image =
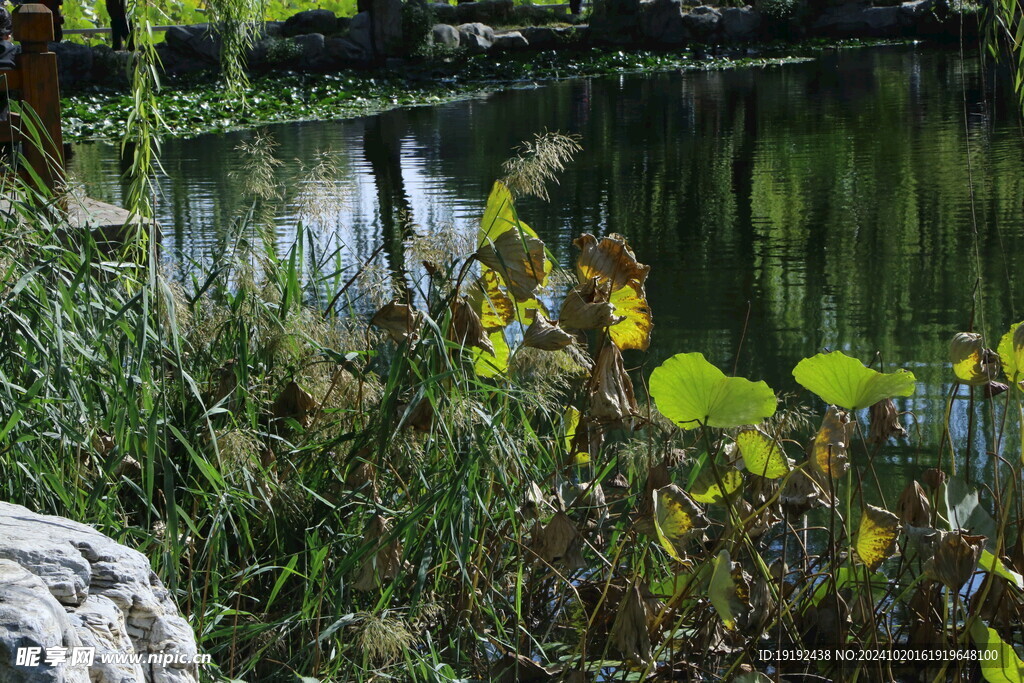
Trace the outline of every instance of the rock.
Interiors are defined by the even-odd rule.
[[[494,35],[493,48],[494,50],[512,51],[525,49],[529,47],[529,43],[519,31],[509,31]]]
[[[438,24],[432,27],[432,36],[433,44],[450,48],[457,48],[460,44],[460,33],[455,27],[447,24]]]
[[[128,52],[115,52],[107,45],[98,45],[93,48],[91,81],[104,84],[125,87],[130,83],[130,77],[129,70],[133,63],[133,55]],[[160,43],[158,47],[162,46],[166,48],[166,44]],[[160,55],[162,60],[164,55]]]
[[[297,46],[299,54],[297,62],[298,69],[309,70],[316,70],[324,66],[323,62],[325,55],[325,38],[323,34],[319,33],[314,33],[296,36],[292,39]]]
[[[49,43],[49,49],[57,55],[58,75],[58,81],[61,87],[67,87],[71,88],[85,83],[91,80],[93,67],[93,51],[89,46],[65,41],[57,43]]]
[[[280,34],[285,37],[292,37],[307,34],[331,34],[337,29],[337,18],[333,11],[322,9],[314,9],[300,12],[290,17],[285,21]]]
[[[195,637],[143,554],[119,544],[90,527],[63,518],[38,515],[21,506],[0,502],[0,682],[104,683],[196,683],[197,677]],[[71,667],[45,667],[54,677],[12,666],[15,648],[31,643],[49,646],[98,648],[92,666],[77,671]],[[108,666],[99,662],[99,654],[106,652],[133,652],[145,655],[180,655],[191,663],[180,663]]]
[[[375,56],[398,56],[404,54],[402,0],[371,0],[372,25]]]
[[[560,44],[560,38],[559,34],[555,29],[548,27],[527,27],[520,29],[520,33],[527,41],[529,45],[536,49],[548,49],[556,47]]]
[[[360,12],[353,17],[350,23],[347,38],[367,54],[372,56],[373,52],[373,40],[371,30],[371,22],[369,12]]]
[[[338,67],[343,66],[348,63],[362,63],[371,60],[371,54],[366,51],[348,38],[329,38],[325,44],[325,59],[331,66]]]
[[[645,40],[662,45],[679,45],[685,43],[689,37],[689,33],[683,23],[682,0],[652,0],[640,3],[640,17],[639,22],[640,34]]]
[[[761,13],[748,6],[742,8],[732,7],[721,9],[721,28],[726,38],[736,41],[751,41],[758,37],[762,23]]]
[[[706,5],[693,8],[689,13],[683,15],[683,22],[688,31],[692,34],[695,39],[705,41],[711,38],[718,30],[721,19],[721,15],[717,9]]]
[[[861,4],[849,3],[827,8],[811,27],[812,33],[834,37],[901,37],[918,35],[922,26],[932,22],[932,13],[936,6],[935,0],[918,0],[887,7],[875,7]]]
[[[481,23],[469,23],[458,26],[457,29],[460,35],[460,45],[465,48],[471,54],[477,54],[485,52],[492,47],[495,35],[492,28]]]
[[[452,25],[460,23],[458,17],[457,6],[444,3],[429,3],[428,7],[435,19],[441,24],[448,24]]]
[[[46,648],[59,647],[70,648],[83,646],[64,608],[53,596],[42,579],[10,560],[0,558],[0,679],[6,683],[90,683],[89,672],[85,666],[73,667],[66,663],[56,666],[47,665],[44,660]],[[18,648],[37,648],[38,661],[33,664],[28,662],[17,663]]]
[[[639,36],[640,0],[603,0],[594,5],[589,24],[589,36],[593,42],[606,44],[625,44],[634,42]]]
[[[263,32],[261,37],[281,37],[283,34],[285,22],[279,21],[265,21]]]
[[[220,41],[218,36],[210,30],[208,24],[200,24],[192,26],[173,27],[166,32],[164,41],[169,47],[187,57],[197,58],[209,64],[218,64],[220,56]]]

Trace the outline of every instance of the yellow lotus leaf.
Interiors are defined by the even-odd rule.
[[[516,319],[521,323],[525,325],[531,324],[538,312],[548,317],[547,309],[540,300],[536,298],[533,298],[522,301],[515,301],[516,311]]]
[[[653,517],[655,531],[659,542],[674,559],[682,562],[685,545],[696,533],[708,526],[708,521],[701,509],[691,497],[675,484],[670,484],[653,491]]]
[[[477,374],[482,377],[491,378],[504,374],[508,368],[509,357],[511,352],[503,331],[499,329],[488,334],[488,341],[492,350],[487,350],[477,347],[472,348],[474,368]]]
[[[567,293],[559,315],[559,323],[563,328],[580,330],[601,329],[613,325],[621,319],[614,315],[614,305],[609,302],[608,283],[601,284],[597,278],[592,278],[574,287]]]
[[[400,343],[414,337],[422,316],[407,304],[403,304],[393,300],[380,309],[371,319],[371,324],[386,331],[393,340]]]
[[[524,333],[523,345],[529,347],[545,350],[559,350],[573,343],[574,338],[556,324],[552,324],[544,315],[538,313],[531,324]]]
[[[599,240],[591,234],[583,234],[573,242],[582,251],[577,261],[577,273],[579,282],[584,282],[593,277],[611,283],[611,291],[616,291],[635,279],[642,286],[650,270],[649,266],[638,263],[625,238],[617,234],[612,234]]]
[[[581,414],[579,410],[572,406],[568,406],[564,415],[563,420],[565,431],[564,444],[567,452],[572,453],[572,443],[576,436],[577,430],[579,427]]]
[[[830,476],[834,479],[840,479],[849,468],[847,450],[855,424],[851,420],[847,412],[839,409],[835,406],[829,406],[822,424],[813,441],[811,463],[813,470],[819,474]]]
[[[453,300],[450,305],[452,316],[448,334],[451,340],[463,346],[480,348],[492,354],[495,350],[477,312],[468,302],[465,297],[460,297]]]
[[[1012,325],[1009,330],[1002,338],[998,346],[998,351],[1006,377],[1014,384],[1020,388],[1024,388],[1020,383],[1024,378],[1024,323],[1019,322]]]
[[[646,299],[644,288],[639,280],[632,280],[620,289],[611,292],[609,302],[614,306],[614,315],[622,319],[608,328],[613,342],[622,350],[631,349],[646,350],[649,346],[653,324],[651,311]]]
[[[976,333],[962,332],[956,334],[950,342],[949,353],[955,376],[962,383],[974,386],[985,384],[995,378],[998,372],[998,363],[984,347],[982,335]]]
[[[512,296],[520,302],[532,299],[537,288],[545,283],[552,267],[546,256],[544,243],[540,239],[515,230],[508,230],[479,248],[476,253],[477,259],[486,266],[498,272]]]
[[[501,281],[500,276],[492,269],[482,266],[482,274],[474,283],[467,298],[470,304],[477,313],[485,330],[493,330],[502,328],[509,324],[515,317],[516,312],[514,303],[500,287]]]
[[[723,549],[714,560],[714,566],[707,595],[728,630],[735,630],[737,613],[743,610],[742,601],[737,591],[737,585],[734,581],[733,574],[733,564],[727,550]]]
[[[713,468],[709,464],[699,474],[690,489],[689,494],[695,501],[707,504],[725,502],[732,493],[739,489],[743,481],[742,475],[738,470],[731,468],[720,468],[717,479]]]
[[[785,475],[792,469],[792,463],[778,443],[759,430],[748,429],[739,433],[736,438],[736,443],[742,457],[744,466],[749,472],[768,479],[776,479]]]
[[[492,187],[478,233],[478,247],[481,247],[496,239],[502,234],[515,228],[517,233],[521,232],[530,237],[537,238],[537,234],[526,224],[518,219],[515,212],[512,195],[508,188],[501,181],[496,181]]]
[[[639,408],[635,398],[632,382],[624,368],[621,353],[614,344],[605,344],[599,356],[592,372],[588,387],[590,402],[590,417],[595,420],[616,422],[637,413]]]
[[[893,555],[896,549],[896,543],[900,530],[899,518],[894,514],[881,508],[870,505],[866,505],[862,515],[855,545],[857,556],[871,571],[875,571],[884,561]]]

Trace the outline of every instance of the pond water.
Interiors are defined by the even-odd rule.
[[[996,338],[1023,314],[1024,279],[1016,262],[1024,256],[1024,146],[1011,92],[976,60],[951,51],[907,46],[827,51],[811,62],[721,71],[616,76],[546,83],[436,107],[399,110],[359,120],[275,126],[277,174],[292,196],[275,220],[281,251],[291,245],[300,221],[344,246],[343,263],[353,267],[384,242],[392,264],[401,262],[399,226],[405,216],[424,234],[448,225],[472,234],[491,185],[515,145],[546,129],[580,134],[584,149],[550,189],[550,202],[523,200],[518,211],[566,264],[573,258],[572,238],[582,232],[622,233],[652,270],[647,287],[656,325],[650,351],[626,358],[644,377],[666,357],[681,351],[700,351],[721,368],[767,382],[779,392],[798,389],[789,373],[797,361],[825,347],[844,350],[866,361],[878,355],[887,370],[907,366],[922,380],[915,398],[899,403],[918,417],[912,445],[883,452],[885,467],[913,474],[935,464],[950,373],[946,364],[948,338],[973,324]],[[244,208],[239,187],[245,174],[238,146],[250,132],[164,141],[160,212],[166,257],[179,267],[204,260],[223,241],[232,217]],[[117,203],[123,193],[116,145],[92,144],[78,147],[73,169],[92,197]],[[325,150],[336,165],[334,177],[297,181]],[[298,195],[312,187],[341,200],[312,212]],[[966,429],[966,400],[953,408],[954,437],[963,440]],[[991,446],[977,429],[975,453]],[[976,417],[984,425],[993,415],[981,404]],[[976,285],[983,305],[974,311]]]

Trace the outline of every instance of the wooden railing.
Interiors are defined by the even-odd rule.
[[[16,143],[22,142],[26,167],[19,169],[21,176],[32,185],[41,185],[50,192],[62,185],[64,178],[64,167],[60,101],[56,55],[47,48],[54,37],[52,14],[46,6],[41,4],[23,4],[13,11],[13,36],[21,45],[21,52],[16,59],[16,68],[12,70],[0,70],[0,87],[7,91],[10,99],[20,101],[24,115],[11,114],[8,121],[0,122],[0,142],[10,143],[14,155]]]

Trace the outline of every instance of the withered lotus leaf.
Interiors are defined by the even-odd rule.
[[[310,416],[319,406],[315,399],[298,384],[294,380],[289,382],[273,404],[271,409],[274,417],[278,419],[293,419],[304,427],[308,425]]]
[[[496,272],[488,267],[481,266],[482,274],[474,283],[467,298],[469,303],[477,313],[483,326],[487,331],[503,328],[511,322],[515,317],[516,312],[515,305],[500,287],[500,278]]]
[[[915,479],[904,488],[897,503],[897,513],[902,523],[908,526],[919,527],[928,527],[931,522],[931,505],[923,487]]]
[[[562,563],[572,569],[581,567],[584,563],[579,551],[580,538],[578,530],[574,522],[563,512],[559,511],[552,518],[541,530],[538,536],[534,540],[536,553],[545,563],[550,564]]]
[[[869,412],[869,432],[868,439],[870,443],[877,445],[883,444],[891,438],[905,438],[908,434],[900,422],[899,413],[892,399],[885,399],[872,405]]]
[[[795,469],[784,485],[780,494],[780,501],[790,517],[798,517],[809,510],[818,506],[831,503],[829,491],[821,486],[816,477],[801,469]]]
[[[537,288],[546,282],[551,266],[546,257],[544,243],[538,238],[520,233],[516,230],[510,230],[503,233],[494,240],[480,247],[476,253],[477,259],[486,266],[499,274],[510,292],[516,300],[521,301],[532,299]]]
[[[362,591],[372,591],[382,584],[395,578],[402,567],[402,544],[396,539],[384,544],[384,538],[391,530],[391,523],[389,519],[376,514],[371,520],[364,532],[363,539],[363,545],[374,544],[373,550],[366,555],[361,562],[353,588]]]
[[[451,303],[452,318],[449,330],[449,338],[462,346],[471,347],[477,347],[493,354],[495,350],[489,336],[484,328],[480,317],[465,297],[457,297]]]
[[[591,278],[576,286],[568,292],[563,302],[558,321],[561,327],[568,329],[582,330],[601,329],[615,324],[622,319],[614,314],[615,306],[608,301],[609,294],[607,284],[602,285],[597,278]]]
[[[653,519],[655,532],[659,542],[674,559],[683,562],[685,545],[699,532],[708,527],[709,523],[702,510],[690,496],[675,484],[670,484],[653,491]]]
[[[992,380],[998,375],[999,367],[998,357],[984,348],[983,338],[979,333],[961,332],[953,336],[949,348],[949,355],[956,378],[962,383],[974,386],[982,385]]]
[[[811,465],[817,473],[837,479],[841,478],[850,467],[847,452],[854,425],[848,413],[834,406],[829,406],[820,428],[816,435],[812,444]]]
[[[614,344],[605,344],[599,355],[590,379],[588,390],[590,401],[590,417],[596,420],[610,422],[617,422],[636,414],[639,409],[634,394],[632,382],[624,368],[621,353]]]
[[[577,274],[580,282],[596,277],[603,281],[610,282],[612,292],[619,290],[631,281],[636,279],[642,287],[650,270],[650,266],[638,263],[625,238],[618,234],[611,234],[599,240],[591,234],[583,234],[573,242],[581,251],[577,261]]]
[[[940,531],[934,554],[924,563],[924,571],[926,575],[938,581],[953,591],[959,591],[975,572],[984,547],[986,537],[965,534],[959,531]]]
[[[543,314],[537,312],[533,321],[524,334],[523,345],[529,347],[552,351],[562,349],[572,344],[574,339],[571,335],[556,324],[551,323]]]
[[[609,302],[614,306],[614,315],[621,320],[610,326],[609,333],[613,342],[622,350],[631,349],[646,350],[649,346],[653,324],[651,310],[647,302],[643,284],[638,280],[632,280],[621,288],[611,292]]]
[[[896,543],[900,530],[899,518],[894,514],[881,508],[870,505],[866,505],[862,514],[855,547],[857,555],[870,571],[874,571],[887,559],[893,555],[896,549]]]
[[[393,340],[399,343],[414,338],[422,318],[421,314],[408,305],[393,300],[381,308],[371,319],[371,324],[386,331]]]
[[[651,639],[649,633],[649,623],[652,616],[641,594],[639,585],[634,583],[628,590],[620,603],[616,616],[609,633],[609,641],[621,654],[625,660],[643,665],[651,660]]]

